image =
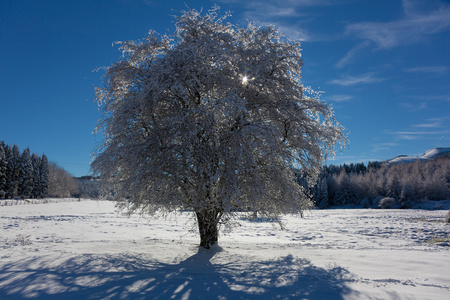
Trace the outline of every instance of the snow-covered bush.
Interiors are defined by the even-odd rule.
[[[384,197],[386,198],[381,199],[379,206],[380,208],[385,209],[390,209],[399,208],[399,204],[398,201],[393,198],[389,197]]]
[[[7,237],[4,241],[5,244],[9,246],[24,246],[31,245],[32,243],[30,239],[30,235],[17,234],[15,238],[11,240],[10,241]]]

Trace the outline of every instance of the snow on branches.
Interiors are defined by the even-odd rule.
[[[97,99],[105,114],[98,128],[106,136],[92,164],[93,170],[100,175],[110,191],[131,210],[152,213],[159,209],[174,210],[179,208],[193,210],[197,215],[199,226],[205,222],[216,229],[223,215],[239,211],[257,212],[264,216],[274,218],[283,213],[300,211],[311,205],[295,180],[294,168],[301,168],[314,175],[326,156],[333,153],[335,144],[345,142],[341,126],[335,121],[332,109],[301,85],[302,62],[300,43],[287,41],[274,27],[259,27],[249,24],[245,29],[224,22],[226,16],[218,17],[218,6],[203,15],[195,10],[189,10],[176,17],[176,33],[172,36],[159,36],[153,31],[141,42],[121,42],[123,58],[107,69],[103,88],[97,88]],[[218,232],[205,227],[205,232],[216,236],[204,243],[215,244]]]

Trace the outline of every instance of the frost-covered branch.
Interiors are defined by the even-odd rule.
[[[333,153],[335,144],[345,140],[341,127],[334,118],[331,108],[312,95],[301,84],[301,55],[299,43],[286,41],[275,28],[250,25],[244,29],[225,23],[225,17],[219,17],[215,7],[204,15],[194,10],[189,10],[176,17],[176,33],[171,37],[158,37],[153,31],[143,42],[122,42],[123,59],[107,69],[104,86],[97,90],[97,99],[105,114],[98,127],[105,133],[105,141],[92,164],[93,170],[101,176],[109,191],[129,209],[152,213],[159,209],[167,210],[182,209],[193,210],[199,219],[210,218],[208,222],[216,226],[224,214],[232,214],[237,211],[254,211],[275,218],[281,213],[298,212],[310,206],[295,178],[294,169],[299,166],[314,175],[326,155]]]

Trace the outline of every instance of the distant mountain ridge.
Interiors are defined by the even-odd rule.
[[[405,155],[401,155],[394,158],[386,161],[387,164],[408,163],[410,163],[418,161],[428,161],[443,156],[449,156],[450,158],[450,148],[434,148],[425,152],[422,156],[418,157],[414,157]]]

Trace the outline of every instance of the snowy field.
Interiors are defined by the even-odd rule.
[[[198,250],[199,241],[192,215],[187,213],[165,219],[147,219],[137,216],[127,217],[117,213],[112,202],[87,200],[79,202],[0,206],[0,299],[450,299],[450,225],[443,223],[446,210],[371,210],[355,209],[315,210],[307,213],[304,218],[289,216],[284,218],[286,227],[283,231],[269,222],[251,222],[242,220],[232,233],[222,232],[219,238],[220,247],[209,250]]]

